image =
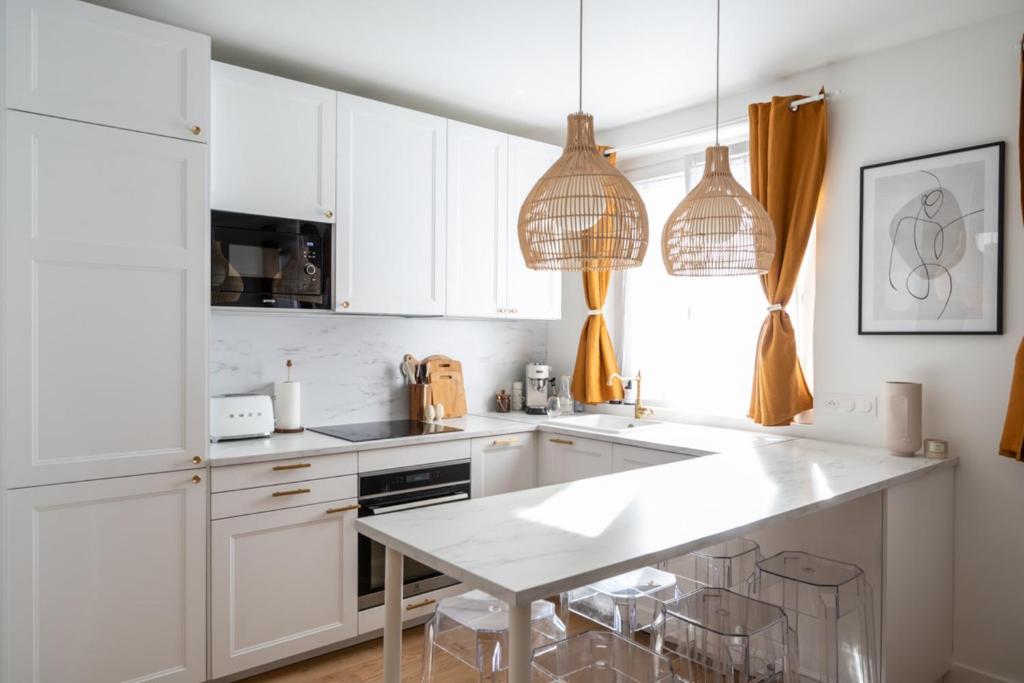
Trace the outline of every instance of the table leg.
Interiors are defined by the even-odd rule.
[[[523,604],[510,606],[509,623],[509,668],[508,683],[530,683],[531,677],[531,604],[527,602]]]
[[[384,683],[401,683],[402,630],[403,569],[403,555],[388,546],[385,556],[384,607],[385,612],[383,642]]]

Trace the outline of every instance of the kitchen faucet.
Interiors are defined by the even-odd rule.
[[[607,382],[608,386],[611,386],[616,378],[622,381],[636,381],[636,399],[634,409],[634,419],[639,419],[654,414],[654,409],[642,405],[641,392],[641,385],[642,379],[641,372],[638,370],[635,377],[625,377],[617,373],[612,373]]]

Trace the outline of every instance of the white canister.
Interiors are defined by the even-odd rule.
[[[274,383],[275,422],[277,431],[296,431],[301,429],[301,401],[300,396],[301,382],[284,381]]]
[[[889,381],[885,383],[883,415],[884,446],[895,455],[912,456],[922,447],[922,387],[921,383]]]

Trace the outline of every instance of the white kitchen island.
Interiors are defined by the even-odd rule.
[[[890,683],[937,680],[948,670],[952,638],[952,543],[953,469],[957,459],[897,458],[878,448],[799,439],[755,448],[742,449],[691,460],[512,493],[357,520],[357,530],[387,547],[384,646],[385,683],[400,682],[402,555],[406,555],[462,581],[468,587],[483,590],[510,604],[510,683],[526,683],[530,678],[529,603],[623,572],[673,558],[732,537],[776,529],[810,515],[821,515],[809,533],[805,524],[788,543],[822,536],[830,542],[850,537],[854,544],[880,550],[882,621],[881,672]],[[837,522],[829,509],[868,497],[880,523],[857,528],[857,520]]]

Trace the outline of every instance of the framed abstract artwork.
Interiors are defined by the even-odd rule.
[[[858,330],[860,334],[1002,334],[1003,188],[1004,142],[993,143],[861,167],[859,303]]]

